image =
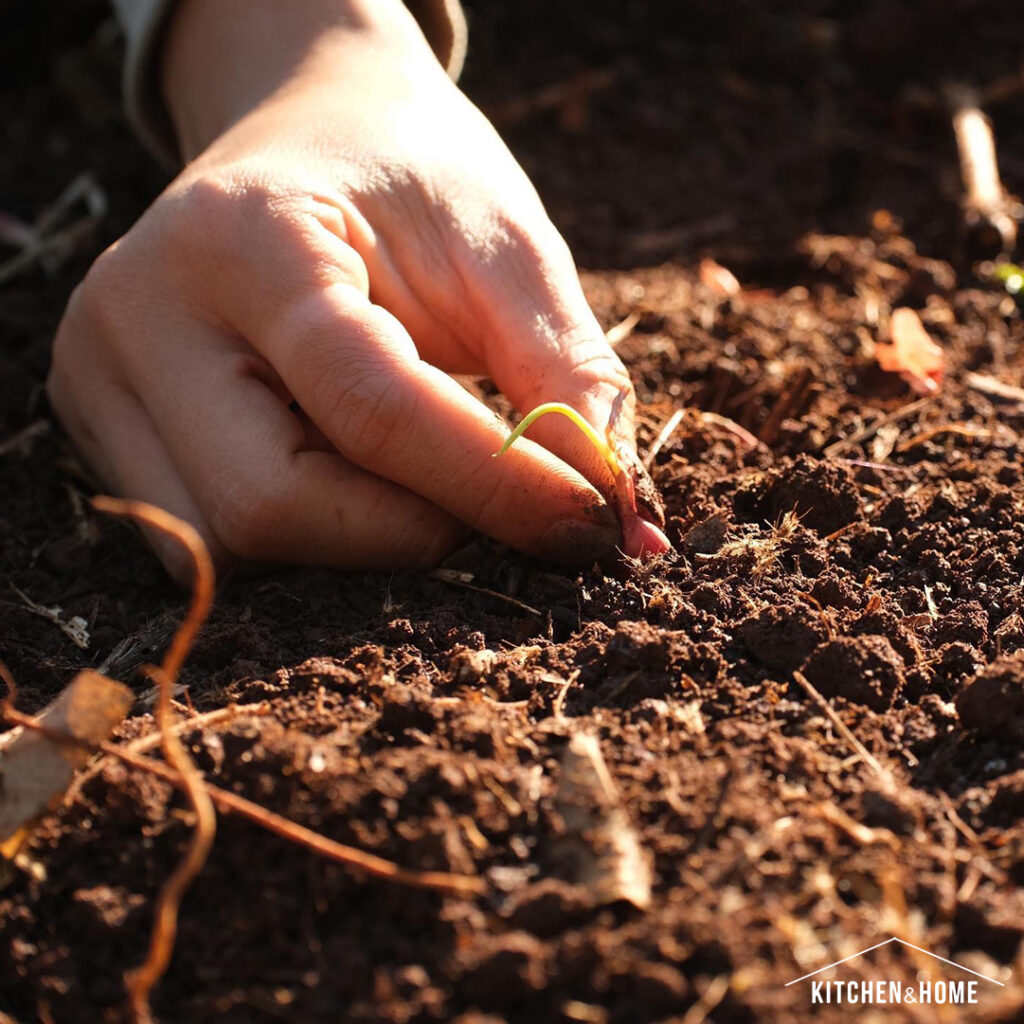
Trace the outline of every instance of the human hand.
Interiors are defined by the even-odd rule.
[[[488,374],[520,411],[547,400],[567,401],[602,430],[617,394],[628,389],[617,435],[633,443],[633,394],[627,377],[585,302],[570,255],[527,179],[484,118],[446,77],[398,0],[218,0],[186,0],[176,17],[166,59],[166,91],[184,156],[194,158],[127,235],[101,256],[72,298],[55,342],[50,394],[59,416],[95,468],[118,492],[152,502],[195,524],[221,563],[231,558],[365,568],[430,564],[445,555],[470,525],[526,552],[567,562],[586,562],[624,543],[614,513],[598,491],[609,484],[601,461],[564,425],[539,425],[534,438],[495,461],[506,428],[448,374]],[[664,550],[668,543],[654,526],[628,539],[627,554]],[[151,536],[165,563],[180,576],[174,552]]]

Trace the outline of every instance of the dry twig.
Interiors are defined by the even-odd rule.
[[[1024,405],[1024,388],[1019,387],[999,381],[995,378],[975,372],[968,371],[963,376],[963,382],[972,389],[992,397]]]
[[[83,650],[87,650],[89,646],[89,635],[87,621],[79,616],[64,617],[63,609],[58,606],[48,607],[34,601],[12,582],[10,586],[27,610],[57,626],[76,646]]]
[[[558,113],[561,127],[567,131],[578,132],[584,129],[588,120],[589,104],[591,97],[610,88],[618,82],[620,71],[614,67],[583,69],[560,81],[551,84],[527,96],[515,97],[490,111],[491,119],[497,123],[513,124],[525,120],[534,114],[553,110]]]
[[[629,337],[640,320],[642,315],[638,312],[634,311],[618,323],[614,325],[605,333],[605,337],[609,345],[614,349]]]
[[[699,410],[697,416],[706,423],[715,425],[723,429],[751,448],[760,448],[765,449],[766,447],[758,438],[734,421],[720,414],[711,411]]]
[[[508,603],[534,616],[543,617],[543,613],[539,610],[506,594],[473,584],[471,574],[447,569],[435,569],[428,574],[431,578],[470,590]]]
[[[965,226],[972,232],[983,232],[987,237],[981,240],[988,246],[1008,254],[1016,247],[1018,226],[1014,213],[1015,206],[1003,187],[998,170],[995,141],[990,122],[979,106],[979,97],[976,90],[963,84],[948,84],[944,91],[950,108],[964,188],[963,209]]]
[[[829,703],[801,672],[794,670],[793,675],[800,686],[807,692],[826,715],[853,750],[888,786],[894,786],[893,776],[883,767],[846,725]]]
[[[934,427],[914,435],[900,444],[895,451],[899,453],[904,453],[923,443],[943,434],[953,434],[971,439],[982,440],[992,439],[993,431],[981,428],[973,428],[957,424],[947,424]]]
[[[57,269],[66,258],[74,252],[80,241],[90,233],[106,214],[107,200],[104,192],[92,175],[85,173],[76,177],[51,206],[44,210],[33,225],[18,225],[8,215],[4,220],[4,242],[17,246],[22,251],[0,264],[0,286],[38,262],[49,272]],[[69,215],[79,203],[85,207],[85,213],[78,219],[66,224]]]
[[[262,828],[347,867],[374,877],[415,888],[464,895],[473,895],[485,892],[486,884],[480,877],[439,872],[422,872],[405,869],[385,859],[336,842],[265,808],[248,799],[209,783],[205,783],[206,792],[215,806],[225,812],[236,813]],[[6,716],[11,723],[50,736],[57,742],[81,746],[93,752],[106,754],[133,768],[157,777],[183,791],[186,785],[180,774],[170,766],[130,752],[125,748],[109,742],[95,744],[51,730],[30,716],[10,710]]]
[[[643,460],[644,467],[649,470],[658,454],[677,429],[685,415],[685,410],[681,408],[674,411],[661,429],[649,449]]]
[[[832,458],[841,451],[869,440],[877,434],[881,428],[890,424],[899,422],[918,412],[934,401],[934,396],[929,395],[907,404],[889,414],[885,415],[848,438],[833,443],[825,448],[823,453],[826,458]]]
[[[239,717],[261,717],[270,714],[271,708],[269,700],[247,705],[233,704],[179,720],[170,727],[172,732],[177,735],[206,726],[220,725]],[[140,737],[125,745],[125,749],[132,753],[141,754],[161,745],[163,732],[159,730]]]

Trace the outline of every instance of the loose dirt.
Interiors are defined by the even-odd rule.
[[[1019,67],[1021,36],[1012,3],[658,3],[536,1],[470,7],[474,44],[465,87],[496,120],[577,252],[588,296],[605,327],[640,317],[620,347],[642,399],[641,456],[676,407],[689,410],[652,463],[677,555],[659,564],[564,571],[477,538],[445,564],[518,605],[429,576],[292,571],[222,580],[215,612],[182,676],[198,711],[239,704],[237,716],[184,734],[209,779],[339,840],[413,867],[480,874],[489,893],[473,899],[425,893],[354,876],[243,822],[222,816],[211,860],[185,899],[175,958],[153,1004],[161,1021],[763,1022],[850,1021],[858,1009],[814,1006],[801,975],[895,935],[1006,984],[980,983],[981,1003],[948,1019],[1016,1022],[1024,1012],[1024,586],[1024,404],[968,385],[970,372],[1014,386],[1024,384],[1024,327],[1014,298],[974,277],[957,227],[956,162],[948,119],[927,97],[947,77],[985,84]],[[80,171],[91,170],[111,199],[104,225],[56,274],[30,273],[0,288],[0,651],[20,681],[22,709],[37,711],[86,663],[136,686],[142,700],[123,737],[152,731],[139,665],[159,652],[184,604],[134,530],[84,510],[94,484],[50,420],[41,393],[52,333],[69,291],[100,247],[127,228],[162,184],[121,123],[115,86],[119,52],[101,3],[67,3],[0,38],[12,85],[0,97],[0,191],[5,209],[30,220]],[[28,851],[46,878],[18,872],[0,892],[0,1009],[23,1021],[121,1021],[124,972],[142,960],[156,892],[179,856],[191,826],[181,798],[162,783],[106,761],[39,833]],[[567,738],[579,730],[594,734],[654,876],[648,908],[599,900],[567,856],[557,796]],[[872,351],[893,307],[912,306],[947,356],[945,387],[925,402],[876,364]],[[838,969],[844,979],[965,976],[894,943]],[[992,108],[1006,184],[1024,190],[1024,93]],[[8,584],[89,624],[87,652],[24,605]],[[697,272],[706,255],[732,270],[744,290],[727,298]],[[866,761],[793,675],[800,671],[868,751]],[[880,1007],[874,1020],[942,1020],[937,1007]],[[570,100],[544,104],[543,89],[568,81]],[[22,444],[3,443],[40,420]]]

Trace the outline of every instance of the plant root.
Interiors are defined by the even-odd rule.
[[[161,509],[145,503],[101,496],[93,499],[93,506],[100,511],[142,522],[178,541],[190,555],[194,568],[193,596],[188,613],[178,629],[160,667],[150,666],[145,671],[158,687],[156,718],[165,759],[176,771],[196,817],[196,824],[186,852],[158,894],[148,953],[142,965],[126,973],[128,1000],[135,1020],[142,1024],[151,1023],[150,994],[168,967],[174,948],[180,904],[185,892],[206,863],[216,833],[216,814],[203,778],[182,744],[174,727],[171,702],[174,684],[198,632],[212,607],[214,588],[214,569],[206,546],[194,528]]]
[[[151,666],[147,672],[160,688],[156,714],[164,754],[170,764],[174,766],[196,817],[196,823],[186,852],[162,888],[158,896],[147,957],[139,967],[126,973],[126,984],[130,1005],[137,1024],[150,1024],[152,1017],[149,1004],[150,994],[165,972],[172,956],[177,932],[178,913],[183,895],[206,863],[216,832],[216,813],[204,780],[174,730],[170,705],[172,684],[171,678],[164,669]]]

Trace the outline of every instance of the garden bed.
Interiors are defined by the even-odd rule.
[[[565,571],[476,538],[434,574],[354,575],[304,570],[222,580],[214,612],[182,677],[197,710],[238,709],[182,735],[208,779],[340,841],[411,867],[482,876],[484,896],[437,895],[358,876],[231,816],[222,816],[210,861],[185,897],[174,961],[153,1002],[160,1021],[759,1021],[851,1020],[855,1008],[812,1006],[808,986],[785,983],[895,935],[998,981],[955,1020],[1017,1021],[1024,1005],[1024,654],[1024,401],[1024,329],[1015,299],[974,275],[957,226],[957,163],[947,116],[920,98],[952,75],[986,84],[1015,69],[1021,55],[1013,5],[956,3],[920,13],[890,4],[691,4],[579,4],[547,2],[471,8],[474,43],[466,87],[508,137],[576,251],[589,299],[606,328],[636,319],[619,348],[639,389],[642,457],[678,408],[686,410],[651,462],[677,554],[660,562]],[[101,244],[126,229],[161,183],[117,119],[115,44],[96,28],[105,10],[79,4],[55,48],[29,25],[0,113],[9,141],[0,158],[0,197],[28,220],[81,171],[91,171],[111,202],[101,229],[53,277],[31,272],[0,288],[0,441],[25,434],[0,456],[0,576],[34,601],[85,618],[91,636],[85,652],[3,585],[0,651],[19,681],[21,709],[37,711],[85,664],[147,691],[136,666],[157,656],[184,604],[135,531],[86,509],[91,482],[40,403],[49,341],[67,295]],[[21,1021],[119,1021],[126,971],[143,958],[154,898],[189,836],[189,818],[171,788],[108,760],[41,829],[28,853],[46,875],[18,873],[0,893],[0,1008]],[[649,906],[603,898],[568,853],[560,784],[569,737],[594,734],[653,877]],[[942,391],[922,398],[874,358],[893,307],[914,307],[947,361]],[[1024,187],[1024,92],[992,109],[1007,186]],[[845,977],[912,981],[938,963],[895,943],[847,965]],[[880,1007],[878,1020],[937,1019],[935,1007]],[[120,733],[126,740],[153,730],[144,702]],[[703,257],[730,268],[743,289],[726,289]]]

